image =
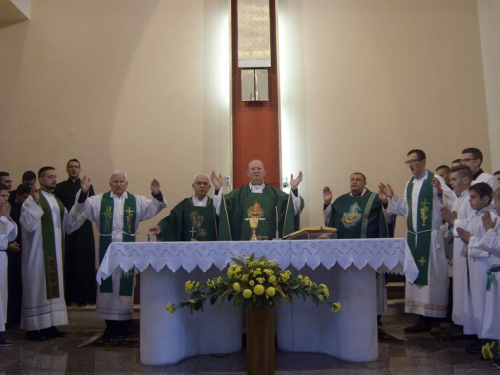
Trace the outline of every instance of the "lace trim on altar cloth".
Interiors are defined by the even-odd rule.
[[[359,269],[368,266],[379,272],[403,273],[404,262],[409,253],[404,237],[391,239],[324,240],[267,241],[201,242],[139,242],[131,243],[119,242],[111,243],[102,262],[97,275],[98,281],[110,275],[116,267],[121,267],[125,272],[135,266],[141,273],[150,265],[158,272],[166,266],[175,273],[181,267],[190,273],[196,266],[205,272],[213,265],[221,270],[233,263],[231,259],[241,254],[249,255],[255,253],[257,258],[264,254],[269,260],[275,260],[282,269],[292,266],[300,270],[306,265],[313,269],[321,265],[328,269],[332,268],[336,263],[344,269],[353,265]]]

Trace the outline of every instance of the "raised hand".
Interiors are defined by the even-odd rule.
[[[35,184],[31,188],[31,194],[34,201],[38,203],[39,201],[39,194],[40,194],[38,189]]]
[[[223,182],[221,174],[220,174],[217,176],[215,172],[216,171],[212,171],[211,176],[211,181],[214,187],[214,189],[219,190],[222,188]]]
[[[326,204],[330,204],[332,200],[332,196],[333,197],[331,189],[327,186],[326,185],[323,189],[323,195],[324,203]]]
[[[434,177],[431,183],[434,188],[436,188],[438,195],[441,196],[443,191],[442,188],[440,180],[436,177]]]
[[[154,179],[153,179],[150,186],[152,194],[155,195],[159,194],[160,190],[160,184],[158,180]]]
[[[392,198],[394,195],[394,191],[390,184],[384,185],[386,184],[381,183],[378,185],[379,189],[379,193],[378,191],[379,196],[382,195],[387,197],[388,198]]]
[[[482,219],[482,220],[484,227],[486,230],[493,229],[495,228],[497,221],[497,217],[494,221],[492,220],[490,212],[486,211],[483,216]]]
[[[88,192],[91,186],[91,179],[84,175],[82,179],[81,180],[80,185],[82,193],[85,194]]]
[[[293,174],[291,174],[291,179],[290,177],[291,185],[291,189],[295,190],[296,188],[297,190],[298,186],[302,180],[303,174],[302,176],[302,172],[299,172],[299,174],[297,178],[295,179],[293,178]]]
[[[154,226],[156,227],[149,228],[149,233],[151,233],[157,235],[157,236],[161,234],[161,228],[158,226]]]

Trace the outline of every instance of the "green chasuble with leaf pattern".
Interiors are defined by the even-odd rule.
[[[163,219],[157,224],[161,229],[161,241],[217,241],[217,224],[215,212],[212,199],[208,197],[207,205],[204,207],[193,205],[192,197],[185,199],[174,207],[168,216]]]
[[[288,194],[270,186],[266,183],[263,193],[252,193],[248,184],[236,189],[222,197],[219,219],[219,240],[226,241],[250,240],[252,233],[248,219],[249,217],[249,210],[253,207],[259,207],[262,212],[262,217],[266,220],[259,220],[258,226],[256,232],[257,236],[266,237],[270,240],[276,237],[276,223],[278,220],[278,229],[280,238],[299,229],[300,225],[300,213],[295,217],[291,193]],[[304,206],[303,200],[301,197],[301,212]],[[276,218],[276,210],[278,213],[278,218]]]
[[[394,221],[388,226],[378,194],[371,192],[367,189],[363,196],[353,196],[349,194],[345,194],[336,199],[332,205],[332,211],[327,226],[337,228],[336,234],[338,239],[380,238],[385,238],[392,237],[394,232]]]

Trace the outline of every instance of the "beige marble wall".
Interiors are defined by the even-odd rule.
[[[23,171],[49,165],[56,166],[62,181],[66,161],[74,156],[81,160],[84,173],[91,176],[97,191],[106,191],[109,173],[117,168],[127,170],[130,181],[129,191],[147,195],[150,179],[159,178],[171,206],[187,195],[195,172],[216,170],[230,176],[231,164],[228,0],[154,1],[89,0],[83,1],[33,0],[30,21],[0,28],[0,170],[9,170],[18,184]],[[301,193],[307,201],[302,225],[321,225],[321,189],[329,184],[337,195],[347,192],[349,174],[356,170],[367,174],[369,188],[375,189],[379,181],[390,182],[401,195],[410,173],[403,163],[410,148],[421,148],[427,151],[430,169],[458,157],[465,146],[481,147],[487,159],[484,169],[491,170],[488,121],[477,5],[475,1],[436,0],[420,1],[382,0],[278,0],[282,147],[282,174],[288,177],[302,169],[304,176]],[[144,226],[138,239],[144,239],[145,227],[154,220]]]
[[[375,190],[380,181],[391,183],[397,194],[402,195],[406,182],[412,176],[404,163],[408,150],[415,148],[423,149],[427,154],[428,167],[432,170],[441,164],[450,164],[452,160],[461,156],[461,150],[466,147],[478,147],[483,151],[487,160],[484,165],[486,171],[491,169],[487,116],[477,7],[475,1],[438,0],[434,1],[365,0],[279,0],[281,97],[281,127],[289,143],[283,145],[282,153],[287,157],[290,172],[300,168],[306,171],[303,193],[307,203],[304,219],[311,225],[322,225],[322,187],[328,184],[337,196],[349,191],[349,175],[356,170],[367,175],[368,188]],[[404,233],[405,221],[399,220],[399,235]]]
[[[101,1],[34,0],[32,4],[31,20],[0,29],[0,117],[1,127],[0,170],[7,170],[13,175],[15,184],[20,183],[22,172],[48,165],[56,167],[60,181],[67,178],[65,167],[67,159],[76,157],[81,161],[83,173],[90,175],[97,192],[108,190],[109,175],[116,169],[126,170],[130,181],[129,191],[149,196],[149,185],[152,178],[157,178],[171,207],[192,192],[191,186],[195,173],[216,170],[226,174],[230,172],[229,49],[228,3],[224,0]],[[143,225],[139,238],[144,240],[146,226],[157,222],[157,218]]]

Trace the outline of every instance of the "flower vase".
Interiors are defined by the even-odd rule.
[[[248,368],[247,375],[270,375],[275,373],[275,352],[274,329],[274,309],[266,303],[259,307],[247,308],[247,364]]]

